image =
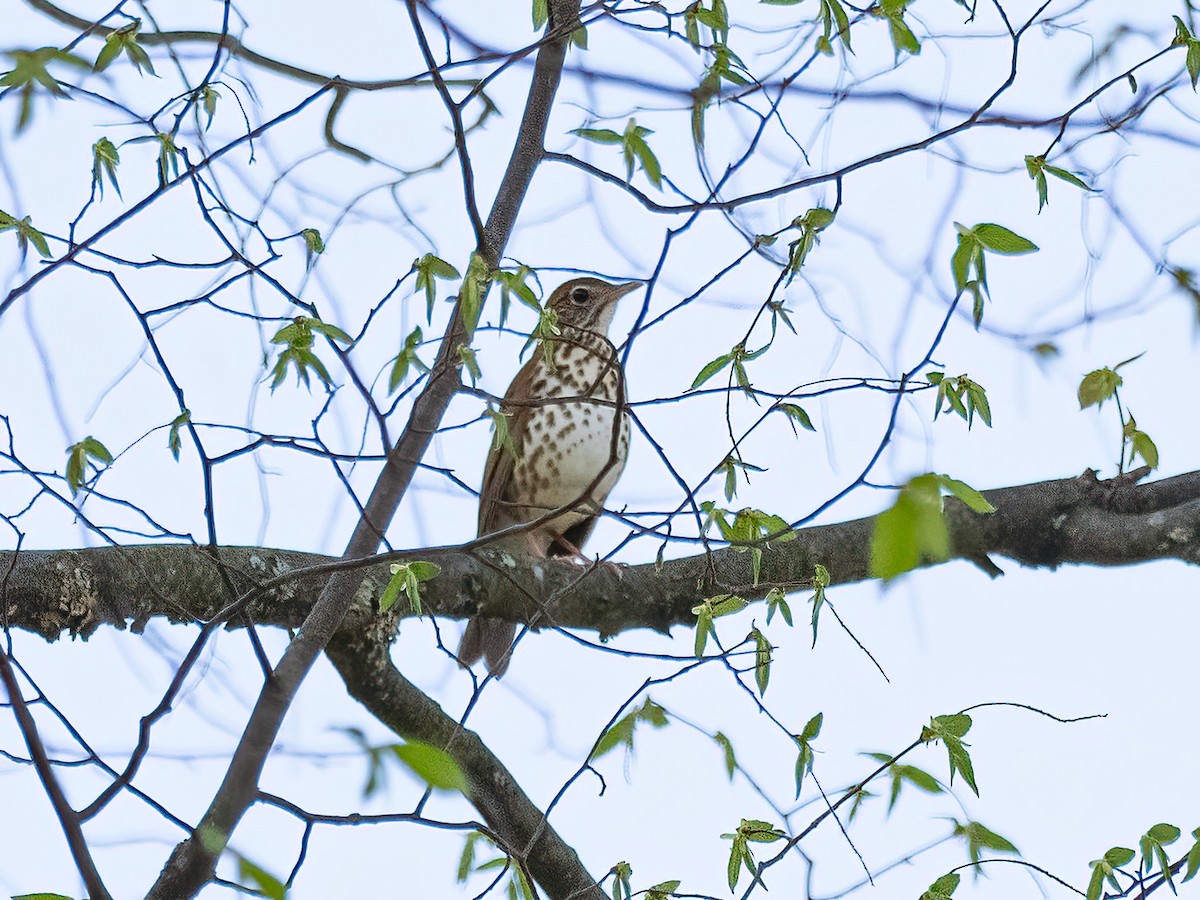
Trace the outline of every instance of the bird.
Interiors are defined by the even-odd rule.
[[[536,557],[582,557],[582,547],[593,530],[605,500],[623,471],[628,453],[630,428],[624,371],[608,333],[619,299],[643,285],[638,281],[614,284],[591,276],[571,279],[554,289],[546,303],[553,327],[508,387],[499,411],[505,416],[511,448],[495,440],[486,460],[480,493],[477,534],[481,537],[515,526],[533,523],[530,527],[496,539],[491,545]],[[517,626],[512,622],[476,616],[469,621],[458,648],[457,661],[465,669],[483,658],[492,676],[501,677],[508,667]]]

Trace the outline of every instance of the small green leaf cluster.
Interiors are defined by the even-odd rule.
[[[423,331],[418,325],[405,339],[403,347],[393,361],[388,383],[388,390],[389,394],[395,391],[403,382],[411,367],[422,373],[429,371],[429,367],[418,357],[417,352],[423,340]]]
[[[380,613],[386,613],[396,601],[402,591],[408,597],[412,614],[420,616],[422,612],[420,597],[420,583],[434,579],[441,572],[440,566],[433,563],[422,561],[414,561],[404,564],[394,564],[390,565],[391,577],[380,600]]]
[[[121,193],[116,173],[120,160],[118,149],[107,137],[102,137],[92,145],[93,158],[92,179],[93,189],[98,189],[103,198],[104,182],[103,176],[107,175],[108,180],[120,198]]]
[[[181,428],[190,423],[191,417],[190,410],[185,408],[179,415],[174,418],[170,424],[168,436],[168,448],[177,463],[182,445],[180,433]]]
[[[628,755],[634,751],[634,735],[638,725],[644,722],[657,729],[667,726],[668,718],[666,710],[648,697],[641,706],[628,713],[607,729],[597,742],[589,758],[590,761],[595,761],[617,747],[624,746]]]
[[[289,324],[280,329],[271,339],[271,343],[285,345],[278,358],[272,372],[271,388],[272,392],[284,381],[289,364],[296,368],[297,384],[302,383],[311,390],[309,373],[311,369],[326,386],[331,385],[331,378],[326,367],[312,349],[317,333],[332,341],[337,341],[348,344],[352,343],[350,336],[336,326],[311,317],[298,316]]]
[[[822,27],[822,32],[816,39],[815,46],[818,52],[828,56],[833,54],[832,41],[835,36],[840,39],[846,51],[852,52],[850,36],[850,23],[845,9],[839,0],[819,0],[819,7],[817,17]],[[766,5],[788,6],[797,5],[803,0],[760,0]],[[875,12],[877,8],[873,7],[871,12]],[[903,7],[900,12],[902,16]]]
[[[728,354],[724,354],[707,363],[696,376],[688,390],[695,390],[725,368],[732,365],[732,379],[743,392],[757,401],[744,364],[758,358],[769,348],[770,343],[754,351],[748,351],[744,342],[738,342]]]
[[[693,47],[698,50],[704,47],[701,40],[700,27],[704,26],[710,31],[710,44],[724,44],[728,42],[729,26],[728,11],[724,0],[712,0],[712,8],[706,8],[702,0],[696,0],[683,11],[685,37]]]
[[[972,763],[963,738],[969,731],[972,725],[971,717],[964,713],[934,716],[928,725],[922,728],[920,739],[924,744],[940,740],[946,747],[948,754],[950,774],[950,783],[952,786],[955,773],[959,773],[978,797],[979,792],[976,782]]]
[[[746,638],[755,644],[755,678],[760,696],[764,696],[769,683],[773,646],[763,633],[754,625]]]
[[[487,288],[493,278],[487,262],[477,252],[473,252],[468,263],[466,275],[461,283],[458,299],[467,342],[471,340],[480,318]]]
[[[819,234],[831,225],[836,215],[833,211],[822,207],[817,207],[792,220],[791,227],[799,230],[799,236],[789,244],[789,256],[787,266],[787,283],[790,284],[805,262],[809,254],[819,241]]]
[[[920,42],[904,20],[904,16],[911,0],[880,0],[880,2],[870,8],[871,14],[886,21],[889,25],[890,35],[896,57],[904,52],[914,56],[919,54],[921,49]]]
[[[252,888],[256,895],[273,900],[285,900],[288,894],[288,887],[278,878],[260,866],[240,854],[236,854],[238,859],[238,880],[242,885]]]
[[[493,274],[493,280],[500,288],[500,307],[499,326],[503,328],[507,319],[511,303],[511,298],[515,296],[523,304],[540,313],[543,309],[527,280],[535,271],[522,263],[514,270],[497,269]]]
[[[55,97],[65,97],[66,93],[56,78],[49,73],[48,65],[55,62],[66,63],[84,69],[91,68],[87,62],[69,52],[53,47],[44,47],[34,50],[7,50],[6,55],[12,60],[13,68],[0,76],[0,88],[16,89],[20,102],[15,132],[19,135],[32,120],[33,97],[36,90],[40,87]]]
[[[138,35],[142,23],[140,19],[134,19],[130,24],[114,30],[108,34],[94,64],[95,70],[99,72],[105,69],[124,52],[139,74],[147,71],[152,75],[156,75],[153,65],[148,55],[138,42]]]
[[[737,482],[737,471],[741,470],[748,481],[747,471],[760,472],[766,471],[762,467],[756,466],[731,455],[726,457],[716,469],[717,474],[724,473],[724,492],[726,500],[730,501],[736,496]]]
[[[636,163],[655,187],[661,189],[662,181],[661,165],[644,138],[654,131],[636,124],[636,118],[629,118],[623,132],[619,133],[610,129],[574,128],[571,133],[593,142],[604,144],[620,145],[626,169],[626,182],[631,181]]]
[[[954,824],[952,834],[955,838],[960,838],[966,843],[969,861],[978,868],[984,850],[1017,854],[1021,852],[1009,840],[989,829],[981,823],[972,821],[961,823],[956,820],[952,820]]]
[[[477,872],[484,873],[506,868],[512,868],[512,873],[506,889],[507,900],[536,900],[537,896],[523,870],[512,858],[503,854],[479,864],[475,862],[476,848],[481,843],[490,848],[496,848],[496,844],[487,836],[479,832],[471,832],[467,835],[457,869],[457,883],[465,883],[470,875]]]
[[[124,144],[132,144],[156,141],[158,145],[157,170],[160,186],[179,176],[179,167],[180,151],[175,142],[173,134],[160,132],[153,135],[148,135],[127,140]]]
[[[1029,177],[1034,180],[1038,199],[1038,214],[1048,203],[1048,185],[1046,175],[1048,174],[1086,191],[1094,190],[1078,175],[1062,168],[1048,164],[1044,154],[1039,156],[1025,155],[1024,160]]]
[[[714,620],[719,617],[736,613],[746,608],[750,604],[744,598],[730,593],[707,598],[700,604],[692,608],[692,613],[697,616],[697,621],[694,645],[694,653],[697,658],[702,657],[710,634],[715,638]]]
[[[1106,882],[1119,896],[1129,893],[1133,887],[1152,875],[1157,867],[1158,873],[1174,893],[1176,889],[1174,878],[1181,862],[1183,870],[1182,883],[1191,880],[1200,870],[1200,828],[1192,829],[1193,844],[1183,860],[1173,866],[1165,848],[1178,841],[1182,834],[1181,829],[1169,823],[1158,823],[1150,828],[1139,840],[1141,858],[1135,873],[1120,871],[1138,856],[1133,849],[1118,846],[1110,848],[1100,859],[1091,861],[1092,873],[1086,893],[1087,900],[1101,900]],[[1124,889],[1118,879],[1120,874],[1129,880],[1129,885]]]
[[[973,317],[976,327],[980,325],[983,315],[983,293],[989,293],[986,276],[985,251],[1002,255],[1020,255],[1035,252],[1039,249],[1034,243],[1003,226],[992,223],[979,223],[970,229],[955,221],[955,227],[958,233],[958,244],[951,258],[951,270],[956,291],[970,290],[974,297]]]
[[[893,506],[876,516],[871,548],[871,573],[886,582],[917,567],[925,560],[937,562],[947,560],[950,552],[949,532],[943,513],[942,490],[948,491],[977,513],[990,514],[995,509],[979,492],[962,482],[946,475],[927,474],[913,477],[901,490]]]
[[[985,389],[965,374],[954,377],[947,377],[941,372],[931,372],[927,377],[929,382],[937,386],[937,397],[934,415],[935,421],[944,406],[949,410],[959,415],[971,428],[976,412],[988,427],[992,427],[992,416]]]
[[[221,95],[212,85],[205,83],[199,90],[198,97],[202,110],[207,116],[205,127],[206,132],[211,126],[216,110],[218,101]]]
[[[732,514],[733,520],[729,520],[730,511],[716,506],[711,500],[700,503],[700,508],[706,515],[704,530],[705,534],[714,521],[717,525],[723,539],[731,544],[737,552],[751,552],[752,560],[753,584],[757,585],[759,581],[763,547],[770,547],[770,541],[784,542],[796,538],[787,521],[780,517],[754,508],[744,508]]]
[[[929,794],[943,793],[944,789],[935,777],[919,767],[896,762],[893,756],[879,752],[870,752],[863,755],[883,764],[888,764],[887,772],[890,782],[887,812],[889,816],[895,807],[904,785],[909,784]]]
[[[428,253],[413,262],[412,267],[416,274],[415,286],[417,291],[424,291],[427,305],[427,321],[432,322],[432,313],[436,297],[435,278],[457,279],[461,276],[456,268],[432,253]]]
[[[771,843],[787,838],[787,834],[763,820],[751,819],[742,819],[735,833],[722,833],[721,838],[732,841],[727,868],[728,883],[731,891],[735,889],[743,866],[752,875],[757,874],[757,866],[750,848],[750,843]]]
[[[952,900],[954,893],[960,884],[961,876],[956,873],[949,873],[940,877],[921,895],[920,900]]]
[[[1141,354],[1111,367],[1104,367],[1093,371],[1084,376],[1078,388],[1078,399],[1082,410],[1095,405],[1098,410],[1109,399],[1115,400],[1122,426],[1122,437],[1121,466],[1126,464],[1126,451],[1128,451],[1127,465],[1132,465],[1138,456],[1151,468],[1157,468],[1159,463],[1159,453],[1156,445],[1149,435],[1138,428],[1136,420],[1128,409],[1121,406],[1119,390],[1124,384],[1123,377],[1118,373],[1120,369],[1140,358]]]
[[[19,248],[22,254],[26,252],[29,245],[32,244],[42,258],[48,258],[52,255],[46,238],[41,232],[32,226],[30,216],[19,219],[12,215],[0,210],[0,232],[15,230]]]
[[[518,454],[510,433],[508,419],[509,414],[489,407],[484,413],[491,419],[493,436],[490,452],[507,452],[515,459]]]
[[[72,496],[76,496],[84,484],[89,463],[99,470],[101,466],[111,465],[115,459],[103,443],[90,435],[67,448],[67,462],[65,472],[65,477]]]
[[[1185,23],[1177,16],[1173,16],[1176,26],[1176,30],[1171,46],[1181,46],[1186,48],[1185,66],[1192,84],[1193,90],[1197,90],[1197,84],[1200,79],[1200,40],[1192,34]]]
[[[326,247],[325,243],[318,229],[309,227],[301,230],[300,235],[304,241],[307,259],[311,262],[312,258],[323,253]]]
[[[800,734],[792,736],[798,748],[798,754],[795,766],[795,799],[799,798],[804,777],[811,772],[815,756],[812,743],[819,735],[823,722],[823,713],[819,712],[808,721]]]

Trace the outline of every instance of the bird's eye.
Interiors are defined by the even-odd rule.
[[[587,304],[590,299],[590,293],[588,289],[584,287],[577,287],[572,290],[570,297],[573,303],[581,306]]]

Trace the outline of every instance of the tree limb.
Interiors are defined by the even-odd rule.
[[[389,563],[414,558],[438,563],[440,576],[422,585],[422,606],[429,615],[462,620],[480,612],[521,622],[541,621],[610,635],[642,627],[664,632],[674,625],[695,625],[691,607],[714,593],[733,592],[749,599],[763,598],[773,586],[795,591],[809,586],[817,562],[827,567],[833,586],[868,580],[872,517],[797,530],[794,538],[763,549],[760,583],[753,585],[750,556],[733,548],[671,560],[619,568],[600,566],[582,576],[578,564],[517,557],[474,543],[465,546],[407,551],[346,563],[324,555],[260,548],[222,548],[222,563],[249,600],[246,611],[256,624],[299,628],[332,568],[356,567],[362,579],[354,609],[373,611],[390,577]],[[1200,566],[1200,475],[1199,471],[1144,484],[1097,481],[1090,471],[1079,477],[984,491],[997,512],[989,516],[976,515],[955,499],[945,500],[954,558],[981,564],[991,556],[1003,556],[1029,567],[1055,569],[1065,564],[1115,567],[1169,558]],[[151,617],[186,623],[208,620],[219,612],[223,588],[218,568],[204,548],[164,544],[71,550],[0,552],[2,615],[5,624],[54,640],[63,633],[86,638],[102,626],[140,630]],[[409,613],[403,598],[379,621],[389,629]],[[553,607],[543,608],[542,599],[555,596]]]

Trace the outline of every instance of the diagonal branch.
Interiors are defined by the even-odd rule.
[[[195,895],[212,877],[218,859],[236,825],[255,798],[260,774],[291,702],[318,655],[323,650],[360,592],[362,571],[352,568],[337,572],[326,581],[318,599],[261,692],[221,784],[199,825],[190,837],[175,849],[148,896],[157,900],[174,900]],[[343,560],[356,560],[374,555],[442,418],[461,382],[456,351],[465,333],[463,310],[459,304],[444,335],[437,360],[424,389],[415,402],[407,425],[387,459],[343,555]],[[551,5],[551,20],[536,60],[533,81],[510,163],[477,251],[490,268],[496,266],[514,226],[517,213],[542,155],[546,125],[559,82],[571,28],[578,17],[579,0],[559,0]]]
[[[55,775],[35,722],[21,693],[20,686],[7,653],[0,648],[0,679],[14,711],[18,727],[23,737],[38,775],[66,838],[69,850],[82,880],[92,900],[111,900],[111,895],[106,888],[96,868],[83,833],[79,816],[70,805]]]

